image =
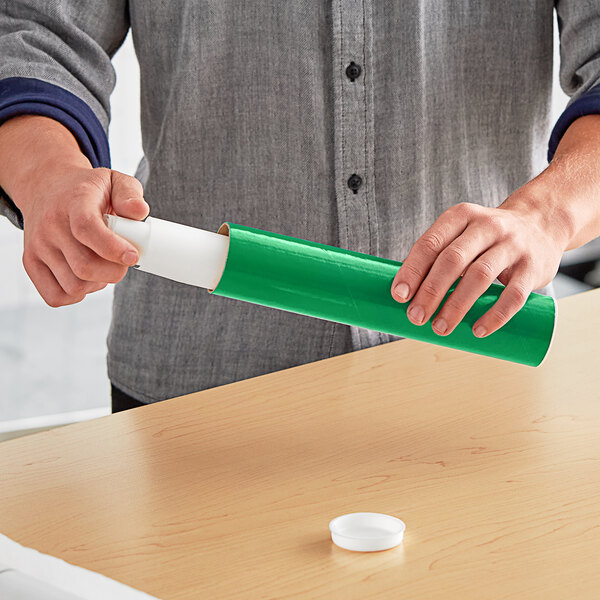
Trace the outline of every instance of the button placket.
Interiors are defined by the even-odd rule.
[[[373,184],[374,162],[374,122],[372,63],[372,0],[333,0],[333,53],[335,149],[335,168],[339,242],[342,247],[365,253],[378,254],[377,218]],[[383,342],[381,334],[352,326],[351,330],[354,349],[360,348]]]
[[[344,247],[368,253],[377,253],[376,217],[374,204],[373,173],[373,133],[372,78],[368,68],[371,63],[372,0],[333,0],[334,64],[334,86],[336,195],[338,206],[339,234],[340,244]]]

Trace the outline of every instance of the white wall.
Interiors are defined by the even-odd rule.
[[[111,99],[111,122],[109,130],[109,140],[111,151],[112,165],[114,169],[131,175],[135,173],[137,165],[143,154],[141,143],[140,114],[139,69],[130,34],[124,44],[112,60],[117,76],[117,84]]]

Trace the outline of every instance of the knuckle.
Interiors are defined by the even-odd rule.
[[[29,248],[25,248],[22,257],[22,263],[26,271],[29,273],[34,263],[35,259],[34,252]]]
[[[72,269],[74,274],[79,278],[83,280],[90,281],[94,280],[94,269],[88,260],[79,258],[74,261]]]
[[[113,178],[121,181],[125,185],[133,190],[138,193],[142,193],[143,187],[140,181],[136,178],[130,175],[117,171],[113,171],[112,174]]]
[[[496,307],[491,311],[490,315],[495,323],[497,325],[505,323],[509,320],[509,316],[508,312],[504,309],[500,307]]]
[[[124,267],[119,267],[113,270],[110,274],[106,279],[107,283],[117,283],[123,279],[128,271],[128,267],[122,266]]]
[[[420,291],[427,296],[433,298],[437,298],[439,295],[439,289],[437,285],[433,282],[427,280],[422,283],[420,287]]]
[[[529,294],[524,285],[520,284],[516,284],[507,288],[507,292],[510,294],[509,299],[517,306],[522,306],[526,301]]]
[[[81,294],[85,294],[85,289],[86,287],[84,282],[76,281],[72,281],[65,285],[65,291],[69,296],[76,297],[80,296]]]
[[[476,278],[485,281],[492,280],[496,277],[494,276],[495,271],[492,265],[487,261],[480,260],[474,263],[469,270],[470,270],[472,275]]]
[[[65,297],[62,293],[56,292],[46,292],[42,297],[47,305],[53,308],[58,308],[66,304],[64,301]]]
[[[84,235],[89,232],[90,232],[93,226],[93,222],[95,217],[91,213],[85,212],[81,212],[73,217],[72,224],[72,228],[73,232],[77,235]]]
[[[105,167],[95,167],[91,172],[90,180],[96,183],[100,183],[104,184],[110,181],[112,176],[114,172],[110,169]]]
[[[91,172],[93,176],[102,177],[109,177],[111,176],[113,172],[110,168],[104,167],[94,167]]]
[[[449,210],[456,214],[461,216],[470,215],[473,210],[473,204],[466,202],[461,202],[452,206]]]
[[[26,242],[25,247],[27,249],[32,253],[37,250],[45,246],[45,230],[41,229],[38,229],[31,233],[30,233]]]
[[[93,178],[90,176],[84,180],[77,183],[74,188],[72,192],[73,196],[79,199],[82,198],[86,198],[93,194],[97,193],[98,189],[98,185]]]
[[[405,262],[402,267],[403,276],[407,276],[411,279],[419,279],[423,276],[419,269],[409,262]]]
[[[142,184],[138,179],[134,177],[130,177],[131,182],[137,192],[142,196],[144,192],[144,189]]]
[[[445,249],[442,253],[442,257],[444,261],[453,266],[461,266],[465,264],[466,260],[466,255],[464,249],[457,245],[451,245]]]
[[[455,315],[463,313],[465,308],[464,304],[462,302],[458,301],[450,296],[444,304],[444,309],[448,314]]]
[[[99,192],[103,194],[108,188],[110,180],[110,169],[102,167],[96,167],[89,172],[85,179],[77,184],[73,192],[74,196],[79,197],[97,196]]]
[[[507,224],[504,219],[497,215],[493,215],[488,218],[488,227],[492,229],[492,231],[498,234],[503,237],[509,233],[509,229]]]
[[[442,250],[443,246],[443,241],[442,236],[435,232],[430,232],[423,235],[421,239],[421,245],[428,253],[437,254]]]
[[[503,236],[503,243],[504,241],[508,250],[509,248],[512,255],[520,256],[523,254],[524,246],[523,241],[518,237],[514,231],[510,230]]]
[[[535,261],[534,257],[530,253],[526,252],[522,252],[519,262],[519,266],[525,271],[531,271],[535,266]]]

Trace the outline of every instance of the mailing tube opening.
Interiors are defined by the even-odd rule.
[[[229,229],[229,225],[226,221],[218,228],[217,234],[225,237],[229,240],[229,235],[230,231]],[[212,288],[208,288],[208,292],[212,294],[218,285],[219,282],[226,267],[227,258],[228,252],[228,245],[227,250],[223,263],[223,267],[220,274],[216,284]]]

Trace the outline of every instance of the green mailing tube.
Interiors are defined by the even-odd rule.
[[[383,332],[532,366],[540,365],[549,350],[555,326],[556,304],[552,297],[531,293],[522,309],[503,327],[485,338],[476,338],[471,331],[475,321],[497,301],[504,287],[494,284],[478,299],[462,321],[449,336],[437,336],[429,325],[415,326],[406,318],[407,304],[396,302],[391,295],[391,284],[402,263],[230,223],[224,223],[218,233],[211,232],[151,217],[142,222],[111,215],[105,215],[107,226],[136,246],[141,254],[137,267],[141,270],[184,283],[205,288],[215,294],[323,319]],[[457,281],[447,294],[454,290]]]
[[[391,297],[391,284],[402,263],[339,248],[264,231],[231,223],[224,223],[218,232],[229,236],[229,247],[223,272],[213,294],[323,319],[351,325],[532,366],[538,366],[547,354],[553,337],[556,318],[556,303],[552,297],[532,293],[523,308],[502,328],[484,338],[476,338],[472,332],[473,325],[498,299],[504,287],[495,283],[482,295],[452,333],[446,336],[438,336],[427,323],[421,326],[412,325],[407,316],[407,304],[398,303]],[[448,296],[454,289],[457,282],[449,289]]]

